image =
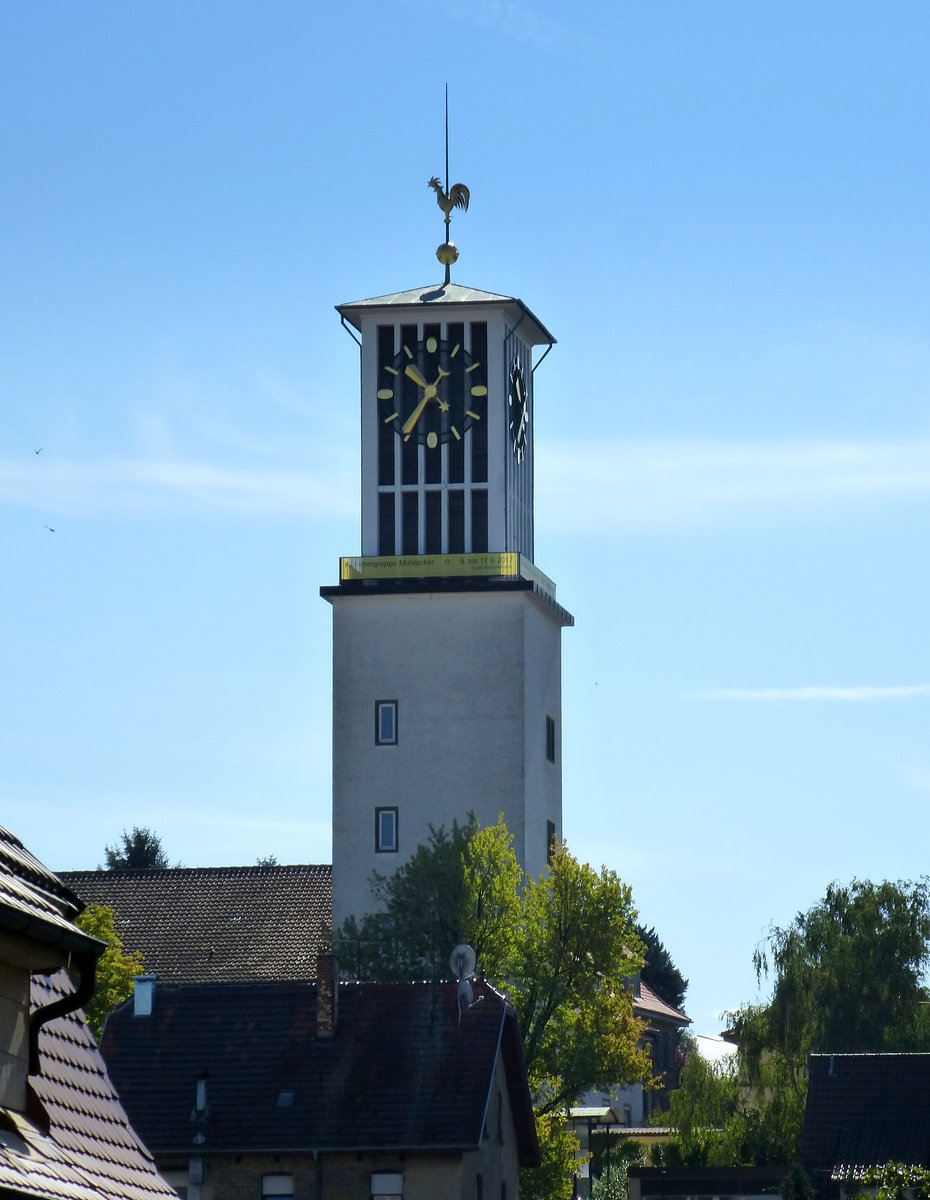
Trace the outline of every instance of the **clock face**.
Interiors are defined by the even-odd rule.
[[[529,420],[528,402],[525,375],[519,362],[515,359],[510,372],[508,390],[509,429],[512,450],[518,462],[523,459],[526,449]]]
[[[473,359],[461,343],[429,336],[419,341],[405,344],[393,359],[379,366],[377,394],[380,420],[391,426],[404,441],[421,443],[433,451],[444,443],[460,441],[471,425],[485,418],[487,394],[486,372],[483,364]]]

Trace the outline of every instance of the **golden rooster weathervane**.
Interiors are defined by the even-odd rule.
[[[448,85],[446,85],[445,104],[445,148],[446,152],[445,191],[442,187],[438,178],[433,176],[427,185],[435,190],[437,202],[444,215],[446,241],[437,248],[436,253],[437,258],[445,267],[444,285],[450,284],[450,265],[458,260],[459,252],[450,238],[451,213],[454,208],[461,208],[463,212],[468,210],[470,195],[468,187],[462,183],[456,183],[449,187],[449,135],[448,112]]]

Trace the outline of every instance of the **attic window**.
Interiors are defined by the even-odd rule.
[[[276,1102],[276,1106],[280,1108],[293,1108],[295,1101],[295,1089],[282,1089],[277,1093]]]
[[[395,1200],[403,1195],[403,1174],[399,1172],[380,1172],[371,1174],[371,1186],[370,1193],[372,1200]]]
[[[294,1180],[291,1174],[269,1174],[262,1177],[262,1197],[267,1199],[272,1197],[276,1200],[293,1200],[294,1190]]]

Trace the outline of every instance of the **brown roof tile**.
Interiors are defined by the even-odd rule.
[[[158,975],[161,980],[183,983],[313,978],[317,953],[322,949],[322,932],[331,924],[331,866],[308,865],[80,871],[61,873],[61,879],[87,903],[103,904],[115,909],[117,930],[127,951],[141,951],[144,970]]]
[[[648,1019],[652,1017],[661,1017],[682,1026],[692,1023],[690,1019],[682,1012],[669,1005],[643,981],[639,983],[639,994],[634,1000],[634,1008],[636,1015]]]

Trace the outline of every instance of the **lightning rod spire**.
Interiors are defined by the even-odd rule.
[[[445,87],[445,191],[441,187],[439,179],[435,176],[430,179],[428,186],[432,187],[436,193],[437,202],[444,214],[445,232],[445,241],[436,250],[437,258],[445,267],[444,286],[450,283],[450,265],[458,260],[459,253],[450,237],[451,210],[458,207],[467,212],[470,200],[470,191],[464,183],[457,183],[449,187],[449,128],[448,83]]]

